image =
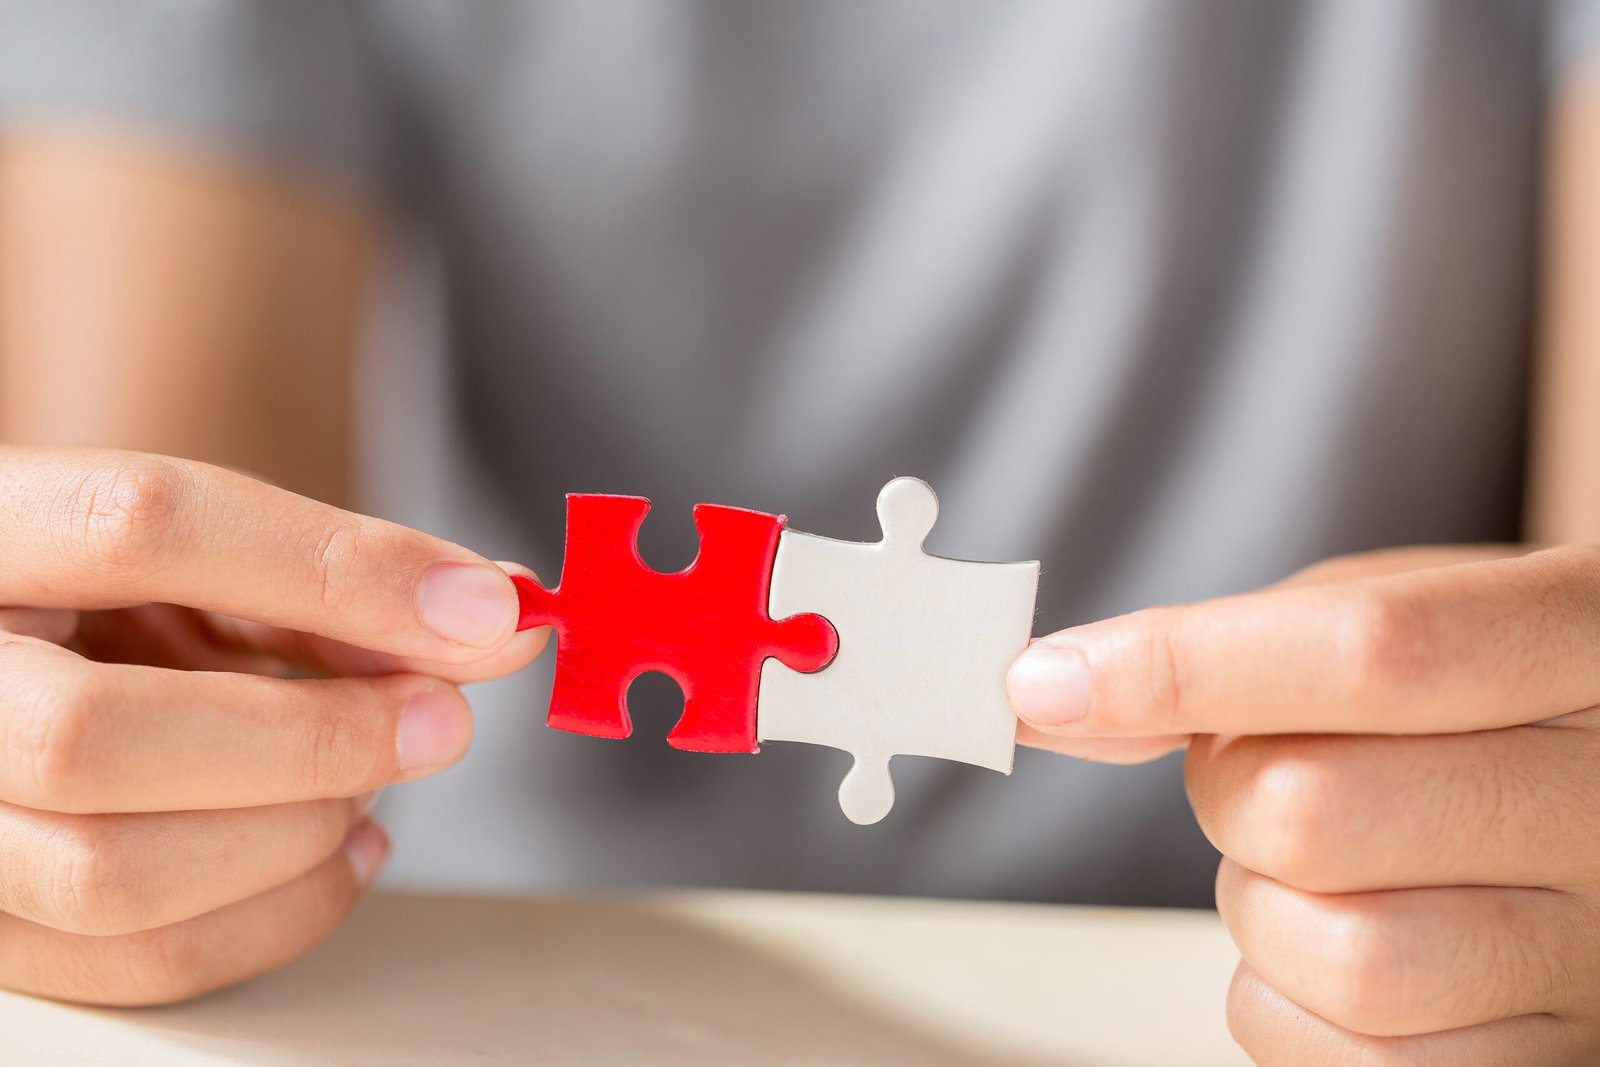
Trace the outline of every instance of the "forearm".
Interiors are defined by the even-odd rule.
[[[349,500],[351,352],[375,244],[373,220],[357,202],[327,188],[298,184],[144,140],[101,134],[72,134],[42,129],[9,134],[0,144],[0,438],[33,443],[103,445],[179,455],[249,470],[309,496],[341,504]]]
[[[1600,353],[1600,63],[1596,61],[1560,95],[1552,122],[1551,163],[1545,231],[1544,303],[1540,336],[1540,365],[1534,396],[1527,528],[1530,539],[1547,543],[1600,541]]]

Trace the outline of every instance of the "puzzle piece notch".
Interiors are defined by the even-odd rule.
[[[895,789],[889,767],[890,755],[855,752],[851,768],[841,782],[838,793],[841,810],[853,822],[859,825],[869,825],[882,820],[892,808],[895,798]]]
[[[1039,569],[1038,563],[974,563],[928,555],[922,547],[938,516],[937,496],[923,480],[898,477],[881,490],[876,507],[884,537],[876,543],[843,542],[792,530],[782,531],[772,577],[770,611],[780,614],[803,607],[829,617],[842,636],[838,655],[825,672],[803,677],[773,664],[764,665],[758,699],[760,739],[822,744],[851,752],[856,757],[839,790],[840,807],[856,823],[878,822],[892,807],[895,793],[888,763],[894,754],[915,754],[962,761],[1009,773],[1013,762],[1016,720],[1005,694],[1004,677],[1011,660],[1026,647],[1031,630]]]
[[[702,504],[692,510],[700,545],[696,559],[684,570],[667,574],[648,567],[638,552],[637,535],[651,507],[645,498],[591,494],[568,495],[566,553],[559,583],[551,590],[519,576],[520,629],[549,624],[556,633],[557,661],[547,725],[603,738],[624,738],[633,730],[626,695],[634,678],[654,670],[672,677],[684,694],[684,710],[667,738],[672,747],[703,752],[754,752],[757,748],[756,699],[762,665],[770,656],[797,671],[817,671],[834,658],[838,637],[828,619],[805,612],[774,621],[767,612],[771,571],[784,518],[742,509]]]
[[[903,476],[892,480],[881,489],[876,502],[876,510],[882,534],[880,545],[889,551],[924,553],[925,542],[937,521],[939,508],[937,495],[928,483],[918,478]]]

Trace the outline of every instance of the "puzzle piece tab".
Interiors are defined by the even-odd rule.
[[[515,575],[522,607],[519,629],[548,624],[556,631],[557,657],[548,726],[610,739],[629,736],[632,726],[626,703],[628,686],[641,673],[657,671],[674,678],[684,694],[684,711],[667,739],[674,748],[707,752],[751,752],[757,749],[756,698],[763,662],[771,656],[795,671],[815,671],[829,663],[837,648],[837,635],[827,619],[803,613],[776,621],[768,615],[769,583],[784,518],[730,507],[699,504],[692,512],[701,543],[697,559],[683,571],[668,574],[653,570],[639,556],[636,537],[651,505],[639,497],[574,494],[568,496],[566,550],[559,585],[550,590]]]
[[[889,812],[895,796],[888,762],[894,754],[917,754],[965,762],[1009,773],[1013,762],[1016,719],[1005,694],[1005,673],[1030,638],[1039,571],[1039,563],[971,563],[928,555],[921,548],[937,517],[938,501],[930,486],[916,478],[897,478],[882,489],[876,505],[884,536],[878,543],[843,542],[791,530],[782,531],[771,581],[770,611],[777,616],[800,610],[816,611],[832,622],[840,637],[839,653],[824,672],[803,676],[771,662],[762,668],[758,700],[760,740],[808,742],[848,750],[856,759],[839,790],[841,808],[856,823],[876,822]]]

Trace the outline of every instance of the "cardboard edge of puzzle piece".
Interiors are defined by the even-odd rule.
[[[894,805],[894,786],[888,763],[898,753],[962,761],[1009,774],[1014,759],[1016,719],[1005,693],[1005,672],[1031,636],[1039,570],[1038,562],[992,563],[955,560],[926,553],[922,547],[938,516],[938,499],[931,487],[920,479],[903,477],[890,481],[878,495],[877,510],[884,537],[878,542],[846,542],[788,529],[782,531],[770,583],[769,613],[773,618],[808,610],[831,620],[839,637],[838,654],[824,671],[804,676],[770,660],[763,666],[757,703],[758,739],[818,744],[849,751],[855,759],[839,788],[840,806],[851,820],[865,825],[882,819]]]

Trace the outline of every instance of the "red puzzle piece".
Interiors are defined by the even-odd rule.
[[[558,656],[547,725],[592,736],[622,738],[632,733],[626,700],[629,683],[643,672],[658,671],[674,678],[684,693],[684,710],[667,741],[676,748],[709,752],[752,752],[757,749],[756,700],[762,662],[770,656],[803,673],[823,668],[837,651],[837,636],[828,620],[810,613],[774,622],[767,614],[769,584],[783,518],[735,508],[700,504],[692,512],[701,543],[697,559],[683,571],[666,575],[647,566],[638,553],[636,535],[649,510],[649,501],[638,497],[574,494],[568,496],[566,553],[559,585],[550,591],[521,576],[515,576],[521,602],[519,629],[551,624],[557,634]]]

